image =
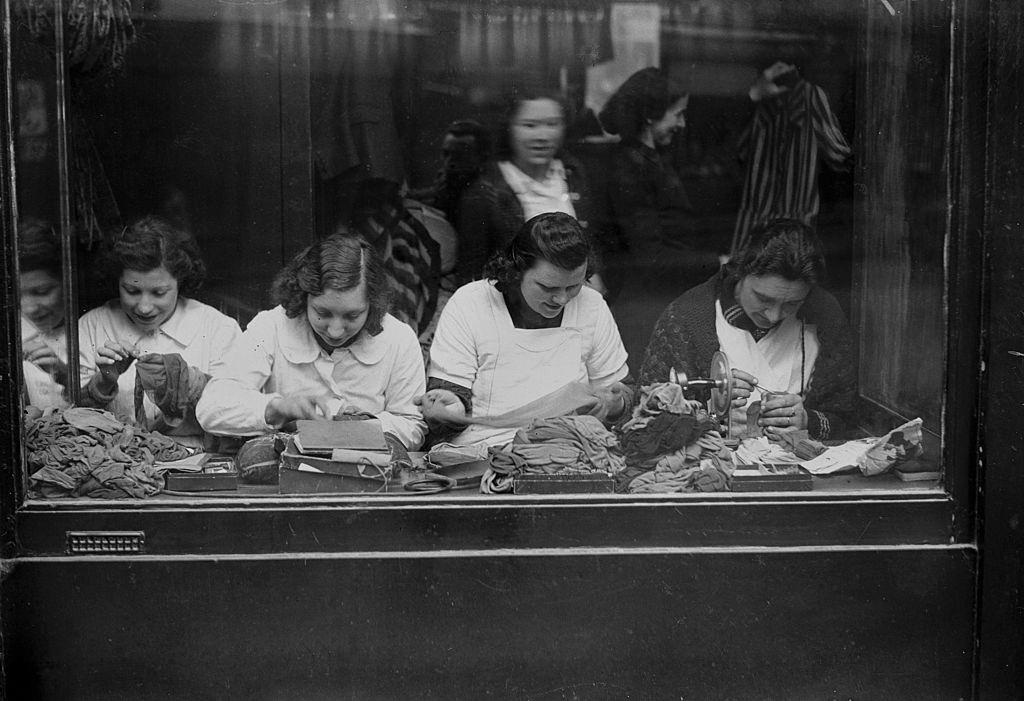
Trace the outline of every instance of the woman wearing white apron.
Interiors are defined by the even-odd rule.
[[[599,412],[612,421],[630,407],[632,394],[625,352],[616,324],[601,295],[584,284],[594,267],[593,242],[574,218],[564,213],[545,213],[528,220],[506,250],[494,257],[485,269],[486,279],[472,282],[458,289],[443,311],[431,349],[426,393],[421,400],[426,416],[430,405],[439,405],[448,413],[486,417],[505,416],[571,382],[589,383],[604,403]],[[452,426],[439,434],[455,443],[501,445],[510,441],[516,429],[472,424],[451,438]],[[435,440],[440,427],[433,425]]]
[[[728,356],[736,378],[731,419],[734,432],[745,427],[747,401],[762,400],[762,387],[773,393],[763,400],[759,423],[769,435],[782,431],[807,429],[811,436],[821,440],[840,437],[852,427],[856,396],[856,361],[852,334],[836,298],[818,285],[824,274],[824,261],[819,240],[809,226],[797,220],[782,219],[768,222],[754,230],[748,246],[711,279],[681,295],[661,315],[650,340],[640,374],[641,385],[666,380],[671,367],[692,377],[706,376],[714,352],[721,349]]]

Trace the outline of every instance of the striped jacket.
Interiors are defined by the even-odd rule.
[[[740,139],[740,152],[747,165],[739,213],[734,231],[732,250],[735,254],[744,247],[753,227],[774,218],[793,218],[811,225],[819,210],[818,177],[821,160],[831,167],[840,169],[851,155],[851,149],[831,109],[824,90],[802,79],[791,90],[776,97],[762,100],[757,106],[751,123]]]

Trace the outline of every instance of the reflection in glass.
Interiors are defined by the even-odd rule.
[[[66,388],[68,384],[67,345],[60,247],[52,225],[41,220],[26,219],[20,223],[18,231],[19,294],[23,371],[27,404],[40,409],[59,408],[67,405]]]

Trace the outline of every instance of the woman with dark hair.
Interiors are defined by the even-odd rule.
[[[396,437],[408,449],[418,448],[427,428],[414,402],[424,391],[423,357],[414,330],[388,313],[390,287],[382,263],[369,242],[350,234],[334,234],[304,249],[286,265],[273,282],[272,299],[278,306],[258,314],[227,355],[207,387],[196,411],[202,426],[212,434],[252,436],[271,432],[296,419],[331,418],[344,413],[370,413],[380,419],[385,432]]]
[[[136,221],[114,241],[108,262],[112,278],[116,279],[118,298],[86,313],[79,321],[80,356],[83,404],[109,409],[121,420],[165,433],[185,442],[201,443],[201,431],[195,420],[194,407],[214,365],[241,333],[237,322],[213,308],[192,298],[205,279],[205,266],[194,238],[162,219],[151,216]]]
[[[622,138],[611,162],[611,175],[609,181],[609,197],[613,216],[626,242],[636,243],[657,237],[663,242],[672,245],[684,243],[690,225],[692,207],[679,175],[665,151],[675,136],[686,127],[685,114],[689,100],[688,94],[675,86],[660,69],[651,67],[640,70],[629,77],[610,98],[598,116],[604,130]]]
[[[426,396],[420,400],[426,413],[436,405],[449,414],[491,417],[509,414],[571,382],[589,383],[603,401],[600,414],[613,421],[631,404],[626,353],[613,317],[600,294],[584,285],[596,262],[592,240],[574,217],[562,212],[540,214],[525,222],[515,239],[485,267],[486,279],[470,283],[457,290],[442,313],[431,349]],[[517,430],[472,424],[452,440],[458,444],[485,442],[493,446],[507,442]]]
[[[60,246],[51,225],[41,220],[26,218],[18,228],[19,297],[21,320],[20,324],[25,388],[27,403],[40,409],[67,406],[64,390],[67,385],[67,345]]]
[[[508,102],[504,122],[498,133],[496,160],[486,164],[477,180],[466,189],[462,196],[457,227],[459,239],[459,282],[480,279],[484,264],[508,244],[517,234],[525,221],[543,212],[562,212],[574,217],[598,240],[602,233],[591,229],[598,227],[599,218],[581,166],[562,150],[565,135],[566,109],[560,97],[550,91],[518,91]]]
[[[746,423],[746,402],[762,400],[759,424],[769,436],[784,431],[805,429],[816,439],[838,438],[849,429],[855,405],[856,383],[855,350],[850,329],[836,299],[820,286],[826,270],[820,242],[811,227],[797,220],[777,219],[756,228],[747,247],[708,281],[687,291],[664,310],[650,339],[640,374],[641,384],[667,381],[671,367],[692,377],[705,377],[715,351],[722,350],[728,356],[736,379],[733,395],[733,430],[742,431]]]

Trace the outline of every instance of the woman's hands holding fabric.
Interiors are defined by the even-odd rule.
[[[26,342],[23,347],[23,358],[46,372],[62,384],[66,384],[67,372],[67,366],[50,346],[38,339],[33,339]]]
[[[465,406],[461,400],[454,392],[444,389],[432,389],[414,400],[415,405],[419,405],[424,418],[440,421],[450,420],[452,418],[463,418],[466,414]]]
[[[275,397],[267,405],[264,416],[266,423],[271,426],[279,427],[289,421],[304,419],[330,418],[333,413],[328,403],[331,396],[325,394],[300,393],[281,397]]]
[[[164,368],[163,355],[155,353],[148,353],[138,357],[136,364],[136,368],[137,372],[141,372],[145,371],[152,375],[163,371]]]
[[[116,386],[118,379],[128,368],[138,355],[138,351],[132,347],[115,340],[107,340],[104,345],[97,348],[96,363],[101,387],[106,390]]]
[[[753,390],[758,382],[757,378],[744,371],[732,368],[733,382],[731,401],[733,408],[739,408],[745,406]]]
[[[772,394],[762,399],[761,413],[758,423],[764,428],[768,436],[781,431],[806,429],[808,420],[802,397],[795,394]]]

